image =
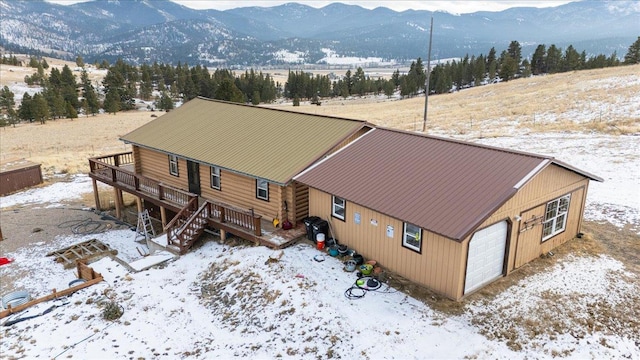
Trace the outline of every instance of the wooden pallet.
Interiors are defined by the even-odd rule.
[[[65,269],[74,268],[79,260],[85,261],[94,260],[110,255],[117,255],[117,250],[112,249],[107,245],[96,239],[93,239],[73,245],[66,248],[54,251],[47,254],[47,256],[54,256],[54,262],[62,263]]]

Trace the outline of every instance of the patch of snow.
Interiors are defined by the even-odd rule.
[[[71,182],[59,181],[47,186],[29,189],[12,195],[4,196],[0,197],[0,208],[4,208],[16,205],[35,204],[43,204],[56,206],[65,201],[70,200],[80,199],[82,195],[93,191],[91,179],[85,173],[71,176]],[[101,187],[108,188],[106,185],[100,185]]]

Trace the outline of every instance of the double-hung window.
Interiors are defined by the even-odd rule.
[[[218,190],[221,190],[221,183],[220,168],[218,167],[212,166],[211,169],[211,188]]]
[[[565,230],[567,219],[570,200],[570,194],[564,196],[549,202],[546,206],[542,232],[542,241],[545,241],[559,233],[563,232]]]
[[[407,248],[415,251],[421,253],[421,247],[422,241],[421,237],[422,233],[422,229],[415,225],[408,223],[404,223],[403,230],[403,239],[402,245]]]
[[[169,163],[169,170],[170,174],[175,176],[179,176],[178,161],[178,157],[175,155],[168,155]]]
[[[269,192],[268,181],[264,179],[257,179],[256,182],[256,197],[259,199],[267,201],[269,200]]]
[[[344,199],[334,196],[332,198],[332,216],[336,218],[344,221],[345,220],[345,216],[346,202]]]

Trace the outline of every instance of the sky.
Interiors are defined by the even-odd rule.
[[[194,9],[208,9],[225,10],[233,8],[254,6],[269,7],[291,2],[296,2],[319,8],[334,2],[341,2],[347,4],[358,5],[370,9],[378,7],[386,7],[396,11],[402,11],[410,9],[416,10],[445,11],[452,13],[468,13],[480,11],[499,11],[513,7],[551,7],[561,5],[572,1],[560,0],[522,0],[518,1],[506,0],[482,1],[467,1],[411,0],[375,1],[360,0],[356,1],[301,0],[297,1],[267,0],[258,1],[238,0],[224,1],[226,0],[173,0],[175,2]],[[71,4],[88,0],[47,0],[47,1],[60,4]]]

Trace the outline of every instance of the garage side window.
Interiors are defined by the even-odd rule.
[[[345,214],[346,202],[344,199],[334,196],[332,196],[332,216],[343,221],[345,220]]]
[[[169,170],[170,174],[175,176],[179,176],[178,163],[178,157],[175,155],[168,155],[169,161]]]
[[[221,184],[220,169],[221,168],[212,166],[211,169],[211,188],[218,190],[221,190]]]
[[[403,241],[402,245],[407,248],[420,253],[421,251],[421,246],[422,242],[421,237],[422,229],[415,225],[408,223],[404,223],[403,230]]]
[[[543,221],[542,242],[564,231],[566,226],[568,210],[570,201],[570,194],[565,196],[564,196],[547,203],[545,212],[544,223]]]

